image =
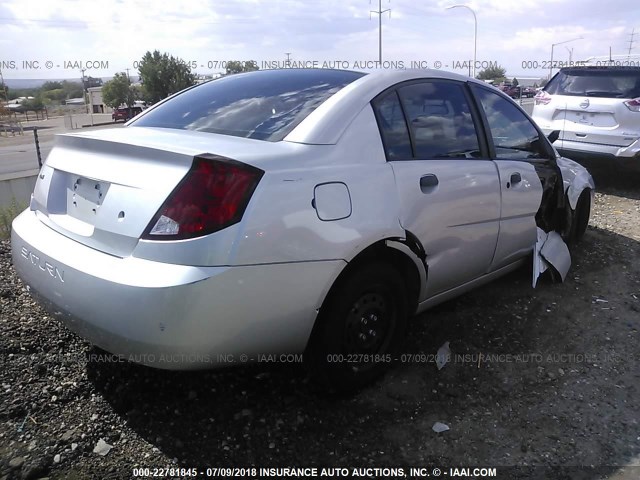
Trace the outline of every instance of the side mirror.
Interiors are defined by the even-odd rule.
[[[559,130],[555,130],[551,132],[550,132],[548,136],[547,137],[550,142],[551,143],[553,144],[559,137],[560,132]]]

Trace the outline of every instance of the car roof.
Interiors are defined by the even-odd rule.
[[[624,65],[617,65],[614,64],[610,65],[584,65],[578,66],[564,67],[560,68],[560,72],[577,71],[613,71],[611,70],[620,71],[640,71],[640,66]]]
[[[430,69],[424,69],[418,70],[409,69],[405,70],[383,70],[365,75],[346,86],[323,103],[309,115],[284,138],[285,141],[308,144],[335,144],[346,129],[361,111],[378,95],[383,91],[399,83],[413,80],[428,79],[443,79],[475,83],[479,85],[486,86],[485,82],[454,73]]]

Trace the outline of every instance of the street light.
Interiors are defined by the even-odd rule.
[[[551,59],[549,71],[549,80],[550,80],[552,76],[553,62],[553,56],[554,48],[555,46],[571,42],[582,39],[584,38],[582,36],[580,37],[569,40],[552,44],[551,53]]]
[[[476,65],[477,43],[477,19],[475,11],[469,6],[460,4],[455,4],[457,5],[450,6],[446,8],[447,10],[455,8],[465,8],[470,11],[473,15],[474,19],[474,47],[473,68],[473,76],[475,79],[476,73]]]

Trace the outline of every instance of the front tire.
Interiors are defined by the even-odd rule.
[[[369,383],[382,374],[392,361],[404,336],[407,322],[407,299],[405,282],[397,270],[387,263],[376,263],[361,267],[349,273],[333,287],[321,310],[306,354],[312,374],[331,389],[341,391],[352,391]]]
[[[584,236],[589,222],[591,203],[591,193],[589,189],[586,189],[582,191],[577,203],[575,211],[573,215],[569,239],[571,244],[575,244],[580,242]]]

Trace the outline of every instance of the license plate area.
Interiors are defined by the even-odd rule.
[[[84,177],[70,175],[67,190],[67,201],[66,210],[68,215],[77,219],[93,225],[107,194],[109,187],[109,183],[96,180]]]
[[[612,114],[607,112],[595,112],[573,111],[566,111],[566,120],[575,123],[587,126],[602,127],[613,127],[617,125]]]

